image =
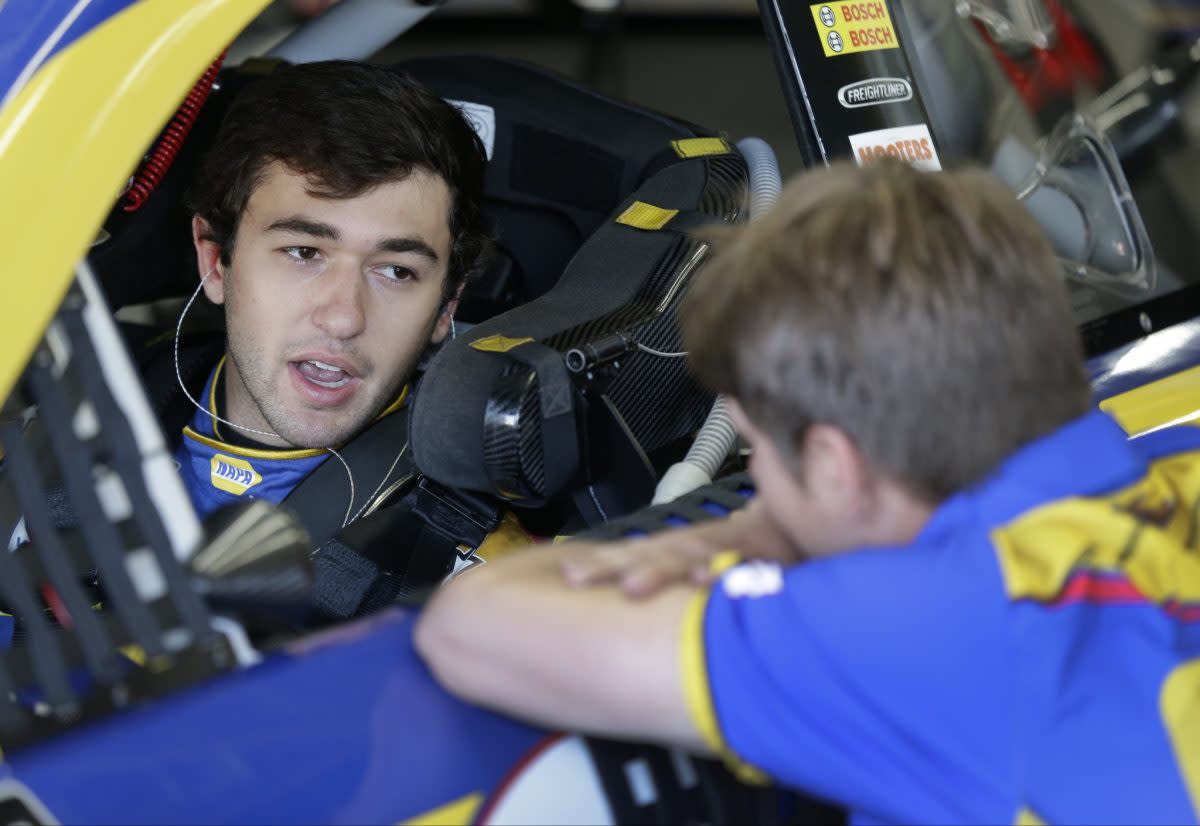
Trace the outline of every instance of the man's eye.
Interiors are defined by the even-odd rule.
[[[376,271],[389,280],[401,282],[416,280],[416,273],[411,269],[407,267],[396,265],[384,265],[376,268]]]
[[[292,247],[285,247],[282,251],[288,256],[298,260],[307,261],[313,260],[318,256],[319,252],[316,248],[301,246],[294,246]]]

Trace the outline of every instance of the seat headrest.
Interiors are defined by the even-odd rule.
[[[695,431],[706,414],[713,398],[691,380],[682,359],[650,354],[640,347],[673,354],[681,349],[676,308],[707,253],[707,246],[672,228],[671,217],[730,222],[742,219],[747,173],[743,158],[722,141],[708,141],[724,148],[716,154],[684,159],[678,155],[622,201],[579,250],[556,285],[538,299],[486,321],[444,346],[430,364],[413,401],[410,441],[419,469],[442,484],[496,494],[516,503],[540,504],[593,481],[599,458],[588,440],[590,414],[601,409],[615,412],[638,449],[649,453]],[[559,389],[567,372],[570,376],[566,414]],[[662,221],[629,220],[636,215],[665,216]]]
[[[691,138],[698,133],[693,125],[601,95],[551,71],[516,60],[482,56],[460,55],[413,59],[394,65],[448,100],[458,103],[491,148],[485,186],[487,206],[505,266],[511,262],[514,272],[494,271],[469,288],[459,314],[475,322],[540,296],[556,284],[578,247],[605,221],[621,201],[656,170],[671,140]],[[472,307],[481,291],[493,299],[489,306]]]

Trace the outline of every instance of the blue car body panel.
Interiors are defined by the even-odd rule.
[[[547,733],[461,703],[438,687],[412,647],[413,613],[395,610],[314,637],[251,668],[73,731],[8,756],[7,769],[33,792],[55,817],[66,823],[135,823],[394,822],[427,812],[473,793],[491,794],[518,763],[548,737]]]
[[[129,6],[137,0],[8,0],[0,5],[0,99],[6,97],[19,78],[30,76],[40,66],[78,38]]]
[[[1158,331],[1089,360],[1087,366],[1096,400],[1100,401],[1143,386],[1200,364],[1200,317],[1176,324]]]

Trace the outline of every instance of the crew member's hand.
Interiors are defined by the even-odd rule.
[[[634,598],[645,598],[672,584],[681,583],[704,585],[713,580],[712,559],[721,550],[705,537],[687,529],[675,529],[648,537],[578,548],[565,548],[562,569],[566,581],[575,588],[610,583],[618,585],[625,594]]]
[[[746,507],[724,518],[689,527],[666,530],[647,537],[613,543],[563,548],[562,572],[567,582],[575,588],[614,583],[631,598],[646,598],[673,584],[707,585],[721,570],[712,563],[721,552],[732,551],[744,559],[772,559],[788,565],[803,557],[768,517],[760,501],[752,500]]]

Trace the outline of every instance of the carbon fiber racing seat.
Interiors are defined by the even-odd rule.
[[[446,98],[461,102],[469,116],[484,117],[492,148],[487,183],[489,207],[496,222],[502,263],[485,286],[492,296],[515,288],[530,300],[487,319],[445,344],[427,368],[411,414],[410,441],[419,470],[446,486],[492,494],[518,506],[539,506],[553,500],[572,499],[585,523],[594,524],[649,502],[660,460],[698,429],[713,401],[690,377],[683,362],[676,313],[680,301],[708,253],[708,245],[689,236],[689,230],[707,222],[742,221],[749,173],[739,152],[712,132],[606,98],[533,66],[494,58],[425,59],[400,66]],[[572,231],[587,239],[566,255]]]

